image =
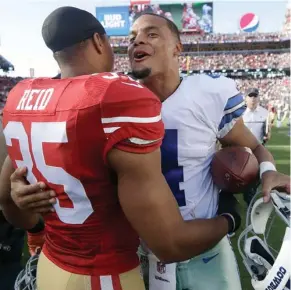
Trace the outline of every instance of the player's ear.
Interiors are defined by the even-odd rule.
[[[183,51],[183,47],[181,43],[182,42],[177,42],[175,47],[174,56],[180,56],[181,52]]]
[[[92,35],[92,40],[94,47],[98,53],[98,54],[102,54],[104,48],[104,44],[103,42],[102,35],[101,37],[98,33],[94,33],[93,37]]]

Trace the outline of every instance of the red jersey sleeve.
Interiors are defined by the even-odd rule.
[[[136,153],[146,153],[151,152],[160,147],[164,134],[164,127],[161,118],[161,102],[153,93],[141,85],[125,76],[120,76],[119,79],[111,83],[106,92],[101,103],[101,121],[104,132],[106,134],[107,142],[104,151],[104,160],[106,161],[107,152],[114,147],[124,151]]]

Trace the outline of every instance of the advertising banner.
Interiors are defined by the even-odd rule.
[[[177,26],[180,31],[184,32],[211,33],[213,30],[213,2],[204,2],[202,3],[197,2],[193,3],[169,4],[151,4],[153,5],[144,4],[130,5],[130,26],[134,21],[134,20],[142,14],[146,12],[153,13],[164,16],[173,21]]]
[[[150,4],[151,1],[149,0],[131,0],[130,3],[131,5],[140,4]]]
[[[129,21],[129,10],[128,6],[122,6],[118,7],[97,7],[96,10],[96,18],[101,22],[105,29],[107,34],[110,36],[126,36],[128,35],[130,26]]]
[[[286,1],[228,1],[227,4],[222,1],[216,1],[214,4],[215,13],[213,15],[213,32],[222,34],[229,33],[265,33],[280,32],[284,23],[286,10]]]

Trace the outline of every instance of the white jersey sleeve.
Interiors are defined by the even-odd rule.
[[[201,84],[204,90],[205,97],[210,99],[205,102],[209,104],[204,108],[205,123],[216,133],[216,137],[220,139],[227,135],[234,126],[236,122],[243,114],[246,108],[244,98],[237,88],[235,81],[226,77],[213,77],[208,75],[204,75],[201,79]]]

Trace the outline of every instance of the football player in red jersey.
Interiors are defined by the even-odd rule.
[[[136,253],[140,236],[159,258],[166,262],[185,260],[210,248],[220,240],[227,232],[235,230],[238,226],[230,215],[222,215],[212,219],[184,222],[179,212],[177,204],[162,174],[159,148],[164,135],[163,124],[161,120],[161,103],[153,93],[132,79],[112,73],[100,73],[113,69],[113,54],[103,28],[94,16],[87,12],[73,7],[61,7],[48,16],[43,25],[43,37],[48,47],[52,50],[61,70],[61,80],[47,79],[42,78],[22,81],[10,93],[4,111],[4,130],[9,156],[6,160],[0,178],[0,202],[7,220],[26,229],[34,227],[39,221],[38,207],[47,204],[43,197],[53,197],[52,191],[36,192],[38,194],[21,196],[21,188],[27,193],[44,188],[44,184],[57,193],[54,210],[45,216],[46,230],[46,240],[38,264],[37,290],[71,290],[75,289],[120,290],[145,289],[140,275],[138,258]],[[21,185],[20,190],[14,189],[15,199],[11,199],[9,179],[16,167],[21,168],[11,176],[13,180],[26,171],[26,178],[31,185]]]

